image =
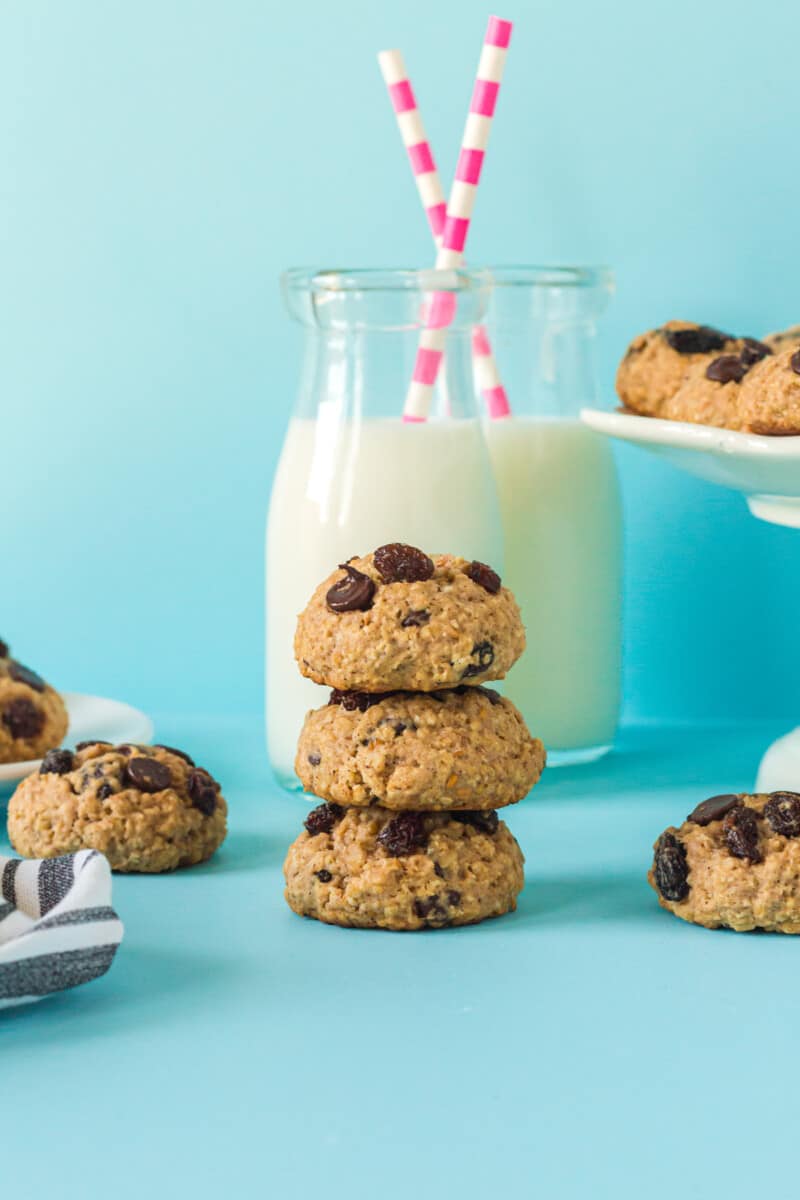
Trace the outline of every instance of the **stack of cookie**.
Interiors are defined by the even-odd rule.
[[[482,684],[503,678],[524,649],[525,637],[517,604],[496,573],[486,565],[446,555],[430,557],[414,547],[395,543],[348,562],[319,586],[298,621],[294,650],[302,674],[333,689],[327,706],[308,713],[299,741],[295,768],[305,788],[325,802],[310,813],[285,862],[286,899],[296,913],[337,925],[410,930],[472,923],[513,910],[523,885],[523,855],[496,809],[519,801],[539,779],[546,758],[541,742],[530,735],[516,707]]]

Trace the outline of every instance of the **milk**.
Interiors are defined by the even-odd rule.
[[[391,541],[403,541],[431,553],[456,553],[501,567],[499,522],[496,496],[479,421],[467,419],[445,419],[409,425],[398,419],[341,420],[336,402],[322,401],[316,419],[292,419],[274,480],[267,530],[267,739],[272,766],[283,783],[298,787],[293,768],[297,740],[306,711],[327,702],[328,692],[300,676],[292,651],[297,616],[319,583],[340,563]]]
[[[518,705],[533,733],[543,740],[549,752],[571,752],[563,757],[575,761],[596,757],[613,739],[620,704],[620,671],[621,511],[617,480],[609,443],[573,418],[513,417],[486,423],[485,431],[498,489],[505,544],[503,582],[513,590],[521,607],[527,634],[528,650],[512,670],[502,691]]]

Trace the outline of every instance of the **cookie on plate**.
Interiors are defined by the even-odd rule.
[[[448,555],[429,556],[412,546],[389,543],[363,558],[352,558],[320,584],[298,619],[294,650],[302,675],[337,689],[376,693],[396,690],[431,691],[502,679],[525,648],[525,634],[516,600],[494,571],[484,564]]]
[[[208,859],[225,839],[227,807],[216,781],[183,752],[162,746],[111,745],[103,742],[81,743],[75,751],[57,750],[47,753],[38,772],[21,782],[8,804],[8,834],[13,847],[25,858],[49,858],[87,848],[103,852],[114,871],[154,873],[192,865]]]
[[[426,693],[392,693],[388,695],[333,691],[328,705],[308,713],[299,741],[295,769],[307,792],[341,805],[365,807],[375,803],[393,810],[459,810],[499,808],[520,801],[536,783],[545,765],[545,751],[541,742],[529,734],[521,715],[512,703],[486,687],[462,687],[454,690]]]
[[[736,353],[741,349],[743,341],[711,327],[684,321],[672,320],[635,338],[629,347],[618,369],[616,383],[617,392],[624,405],[636,413],[661,417],[663,405],[680,389],[689,368],[698,362],[723,353]]]
[[[745,407],[742,398],[745,378],[760,359],[755,357],[757,350],[735,354],[726,354],[697,362],[687,371],[683,383],[674,396],[664,402],[660,416],[665,419],[704,424],[734,430],[746,429]]]
[[[48,749],[59,746],[68,729],[68,716],[62,697],[37,674],[11,657],[8,646],[0,639],[0,764],[39,759]]]
[[[658,894],[660,905],[685,920],[710,928],[727,927],[741,932],[756,929],[793,934],[800,933],[800,793],[777,792],[769,794],[730,794],[716,796],[699,804],[679,828],[669,827],[655,843],[654,863],[647,878]]]
[[[790,344],[786,348],[763,360],[747,375],[741,387],[741,405],[744,428],[753,433],[769,436],[800,436],[800,346]]]
[[[290,847],[284,867],[287,902],[296,913],[340,926],[410,930],[469,924],[512,911],[524,883],[522,852],[505,824],[492,812],[467,812],[458,814],[395,812],[376,807],[361,809],[325,804],[309,813],[305,830]]]

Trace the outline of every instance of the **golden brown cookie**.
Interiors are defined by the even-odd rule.
[[[8,811],[8,834],[13,847],[26,858],[49,858],[87,848],[96,849],[107,857],[113,870],[124,872],[161,872],[202,862],[213,854],[225,838],[227,806],[214,779],[182,752],[160,746],[112,746],[106,743],[81,743],[76,751],[58,750],[46,754],[39,772],[23,780],[11,798]]]
[[[637,336],[629,347],[618,369],[616,383],[618,395],[626,407],[641,414],[660,417],[665,404],[680,388],[690,367],[699,362],[724,353],[736,352],[741,348],[742,340],[708,326],[683,321],[673,320],[660,327]]]
[[[511,702],[487,688],[463,687],[456,690],[427,693],[395,693],[388,695],[333,691],[329,705],[308,713],[299,741],[295,769],[307,792],[342,805],[365,807],[375,803],[393,810],[438,810],[495,809],[520,801],[537,781],[544,767],[545,753],[542,743],[530,735],[520,713]]]
[[[735,430],[744,428],[744,417],[741,397],[743,382],[749,370],[738,355],[726,355],[700,360],[690,367],[681,386],[674,396],[664,402],[660,416],[664,419],[703,424]]]
[[[36,673],[10,657],[8,646],[0,640],[0,762],[5,763],[38,760],[48,749],[59,746],[68,729],[68,716],[61,696]]]
[[[503,678],[525,648],[525,634],[516,600],[489,566],[448,555],[428,556],[416,548],[391,543],[362,558],[353,558],[321,583],[298,619],[294,650],[302,675],[337,689],[369,692],[442,690],[464,684],[473,685]]]
[[[758,929],[787,933],[800,933],[800,794],[785,792],[767,794],[733,794],[713,797],[701,803],[679,828],[669,827],[655,844],[654,862],[647,878],[659,895],[659,904],[684,920],[711,928],[726,927],[739,931]]]
[[[524,883],[522,852],[506,826],[492,811],[455,814],[392,812],[376,807],[343,809],[327,803],[309,813],[305,830],[290,847],[284,867],[287,902],[296,913],[340,926],[410,930],[469,924],[512,911]]]
[[[769,436],[800,436],[800,347],[791,345],[758,363],[746,377],[741,386],[741,404],[743,428],[753,433]]]
[[[800,347],[800,325],[794,325],[785,330],[780,331],[769,334],[763,339],[766,344],[770,346],[776,354],[790,346]]]

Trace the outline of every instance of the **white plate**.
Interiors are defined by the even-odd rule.
[[[78,742],[94,739],[116,743],[150,743],[154,732],[153,722],[147,715],[125,703],[105,698],[67,692],[62,694],[69,716],[69,729],[63,745],[71,748]],[[41,759],[22,762],[0,764],[0,786],[16,783],[39,769]]]
[[[677,467],[705,480],[740,491],[744,494],[753,515],[773,523],[800,528],[800,436],[770,437],[742,433],[706,426],[585,408],[581,414],[583,421],[596,431],[643,447],[665,459]]]

